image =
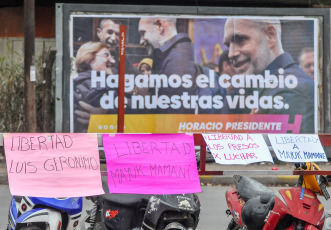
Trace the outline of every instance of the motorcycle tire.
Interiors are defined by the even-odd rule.
[[[10,220],[11,216],[10,215],[10,210],[8,213],[8,223],[6,229],[7,230],[11,229],[10,228]]]
[[[233,229],[236,230],[245,230],[239,226],[237,226]]]
[[[246,230],[243,228],[234,221],[234,219],[231,219],[230,224],[229,222],[227,229],[225,230]]]
[[[176,222],[173,222],[168,224],[165,226],[161,226],[163,227],[159,226],[158,225],[157,230],[186,230],[188,229],[181,224]]]
[[[21,228],[18,230],[40,230],[42,229],[37,226],[28,226],[26,227]]]
[[[97,222],[93,228],[93,230],[104,230],[105,229],[102,223],[98,222],[98,224]]]
[[[237,225],[231,230],[247,230],[247,229],[242,227],[238,225]],[[228,229],[227,228],[227,230],[228,230]]]

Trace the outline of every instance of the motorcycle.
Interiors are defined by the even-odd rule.
[[[195,230],[199,222],[200,204],[199,197],[195,194],[161,195],[128,194],[109,194],[109,193],[99,197],[99,201],[96,202],[99,206],[101,218],[101,222],[97,223],[93,230],[109,229],[107,230],[181,230]],[[107,178],[102,178],[104,190],[108,191],[108,183]]]
[[[313,230],[322,229],[325,221],[324,208],[322,204],[317,197],[317,195],[324,196],[327,201],[330,197],[326,189],[328,182],[326,177],[318,175],[303,175],[299,176],[298,183],[296,187],[280,189],[277,194],[267,187],[251,178],[244,176],[234,175],[235,187],[228,188],[225,195],[228,208],[226,214],[233,217],[228,225],[227,230],[237,230],[241,229],[256,230],[293,230]],[[296,164],[296,170],[321,170],[315,163],[304,163],[302,164]]]
[[[13,196],[10,206],[8,221],[7,230],[56,230],[54,229],[63,230],[74,230],[93,229],[94,224],[97,222],[97,208],[96,206],[86,212],[89,215],[84,215],[83,210],[83,197],[69,198],[49,198],[37,197],[17,196]],[[87,225],[91,225],[88,229]]]

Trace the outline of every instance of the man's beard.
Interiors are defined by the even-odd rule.
[[[151,43],[145,40],[142,44],[141,42],[141,45],[145,46],[146,51],[148,55],[152,55],[154,47],[153,46]]]
[[[266,40],[261,37],[261,39],[259,43],[260,44],[259,53],[258,55],[255,55],[255,60],[251,60],[254,67],[254,74],[260,74],[264,75],[263,71],[265,70],[267,66],[271,63],[272,59],[272,53],[268,45]]]
[[[153,52],[153,46],[149,44],[146,45],[147,54],[151,56]]]
[[[237,73],[246,75],[250,75],[254,74],[255,75],[260,74],[264,74],[263,72],[266,68],[271,62],[270,60],[272,55],[269,48],[265,42],[261,40],[260,43],[260,48],[257,54],[254,55],[254,57],[251,57],[246,54],[242,54],[238,57],[234,58],[232,61],[232,63]],[[247,62],[246,65],[248,62],[248,66],[246,70],[242,71],[238,70],[240,69],[240,62]],[[238,65],[237,67],[235,66]]]

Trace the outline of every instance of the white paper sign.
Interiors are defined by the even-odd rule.
[[[270,141],[274,151],[277,157],[280,161],[291,162],[297,162],[295,163],[304,162],[327,162],[327,158],[324,150],[320,142],[318,135],[314,134],[267,134]]]
[[[211,151],[216,163],[223,164],[247,164],[266,161],[273,162],[273,160],[269,150],[263,138],[262,134],[202,134],[207,144]]]
[[[34,65],[31,65],[30,68],[30,81],[35,82],[36,80],[36,70]]]

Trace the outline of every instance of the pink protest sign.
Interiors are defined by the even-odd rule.
[[[54,133],[50,134],[26,133],[18,133],[14,134],[4,134],[4,142],[9,183],[11,195],[47,197],[71,197],[88,196],[104,194],[101,182],[100,165],[97,138],[96,134],[62,134]]]
[[[200,182],[196,162],[193,136],[184,134],[103,134],[103,143],[107,162],[108,180],[109,189],[110,193],[125,193],[148,194],[173,194],[201,192]]]

